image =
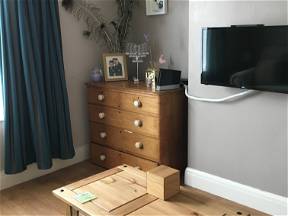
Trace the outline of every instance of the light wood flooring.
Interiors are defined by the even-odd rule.
[[[83,162],[47,175],[13,187],[0,192],[0,215],[65,215],[66,205],[52,195],[51,191],[62,186],[103,171],[103,169],[96,166],[87,161]],[[199,190],[186,187],[185,190],[191,190],[193,194],[195,202],[200,202],[207,205],[211,213],[215,208],[215,213],[219,212],[219,208],[232,210],[237,216],[242,215],[250,216],[255,215],[265,215],[257,211],[218,197]],[[195,205],[194,212],[197,212],[197,205]],[[228,216],[228,214],[222,214],[222,216]]]

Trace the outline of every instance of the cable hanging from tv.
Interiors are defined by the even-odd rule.
[[[192,95],[189,94],[188,90],[188,86],[186,85],[184,85],[185,89],[185,94],[187,97],[188,98],[197,101],[207,102],[214,103],[229,102],[237,100],[256,92],[255,90],[248,90],[235,94],[226,97],[220,98],[205,98]]]

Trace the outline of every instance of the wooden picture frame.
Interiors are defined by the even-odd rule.
[[[167,14],[167,6],[168,4],[167,0],[146,0],[146,16],[160,15],[164,15]]]
[[[127,65],[126,55],[122,53],[106,53],[104,54],[103,55],[103,61],[104,73],[105,81],[119,81],[128,80],[128,76]]]

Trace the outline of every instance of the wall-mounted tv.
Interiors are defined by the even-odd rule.
[[[270,26],[257,25],[253,26],[239,26],[204,28],[202,31],[202,67],[201,84],[224,86],[268,91],[288,93],[288,26]]]

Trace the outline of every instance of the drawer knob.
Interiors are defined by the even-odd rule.
[[[135,100],[133,101],[134,107],[139,108],[143,105],[142,104],[140,100],[138,99],[139,100]]]
[[[106,118],[105,117],[105,113],[104,112],[100,112],[99,114],[99,118],[102,119]]]
[[[104,95],[103,94],[99,94],[98,97],[98,101],[103,101],[104,99]]]
[[[106,160],[106,155],[102,154],[101,154],[99,158],[100,158],[101,162],[102,161]]]
[[[143,124],[141,120],[134,120],[134,125],[137,127],[142,127]]]
[[[136,148],[139,149],[143,149],[144,146],[143,143],[139,142],[136,142],[135,145]]]
[[[100,138],[105,139],[107,137],[107,133],[105,132],[100,132]]]

